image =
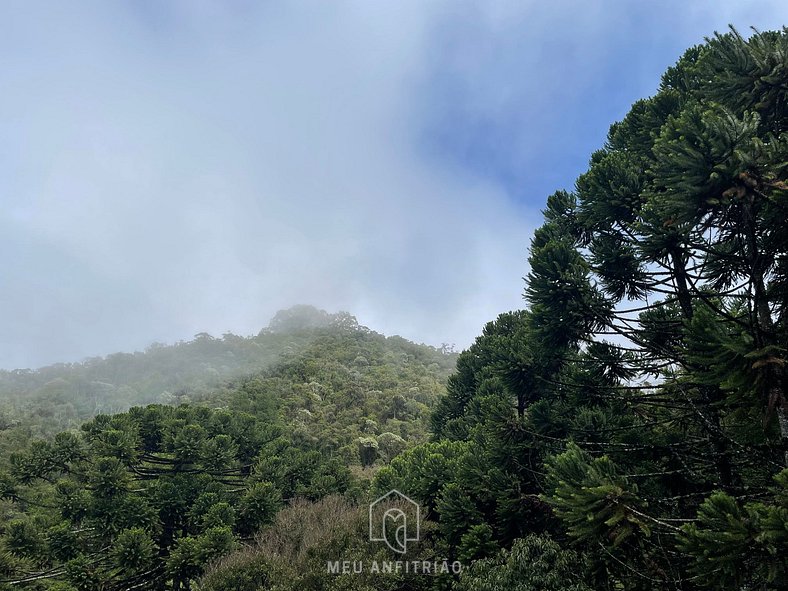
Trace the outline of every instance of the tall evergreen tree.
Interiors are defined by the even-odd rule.
[[[788,206],[786,125],[788,121],[788,32],[753,34],[748,40],[732,30],[690,50],[664,75],[657,95],[636,103],[625,118],[612,126],[605,147],[593,154],[588,171],[579,178],[574,192],[559,192],[548,198],[544,224],[533,236],[526,292],[528,310],[501,315],[458,360],[458,369],[432,420],[436,437],[467,442],[469,446],[449,484],[434,487],[430,497],[449,541],[485,539],[507,546],[532,531],[550,531],[560,540],[568,539],[587,559],[596,589],[688,589],[717,585],[729,588],[777,588],[783,585],[784,542],[783,469],[788,463],[788,401],[786,391],[788,233],[783,228]],[[531,509],[546,501],[537,518]]]

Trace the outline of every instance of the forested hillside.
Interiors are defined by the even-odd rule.
[[[5,377],[12,404],[2,441],[5,449],[0,457],[0,585],[61,589],[188,588],[210,560],[250,540],[256,530],[273,519],[278,509],[298,498],[317,500],[333,493],[359,499],[377,466],[427,438],[430,410],[445,392],[445,381],[457,357],[452,353],[371,332],[346,313],[331,315],[305,306],[280,312],[259,336],[247,339],[226,334],[221,340],[202,335],[188,343],[68,366],[55,366],[32,372],[9,372]],[[106,379],[104,393],[78,387],[98,377]],[[56,413],[58,401],[81,411],[65,418]],[[155,396],[164,383],[176,385],[174,396]],[[132,407],[126,412],[101,413],[102,408]],[[30,389],[13,391],[13,378]],[[220,374],[235,375],[246,374],[219,383]],[[175,377],[166,378],[168,362],[175,370]],[[47,436],[30,440],[32,431]],[[78,417],[93,418],[77,426]],[[154,400],[159,404],[131,406]],[[55,375],[44,387],[34,387]]]
[[[98,413],[121,412],[137,404],[182,402],[205,395],[230,378],[247,375],[270,367],[284,357],[300,352],[315,336],[315,331],[331,327],[359,328],[356,319],[344,313],[332,314],[307,306],[298,306],[279,312],[257,336],[247,338],[228,333],[219,338],[201,332],[194,339],[173,345],[153,344],[143,352],[113,354],[106,357],[91,358],[80,363],[57,364],[37,369],[0,370],[0,430],[18,422],[31,424],[31,435],[36,436],[73,426]]]
[[[99,414],[81,426],[39,441],[16,440],[0,471],[0,588],[83,590],[91,589],[316,590],[454,589],[458,591],[788,590],[788,310],[788,30],[741,36],[733,30],[690,50],[663,75],[657,94],[639,102],[614,126],[572,192],[560,191],[547,198],[543,223],[531,239],[524,310],[502,313],[460,357],[367,331],[345,316],[318,327],[299,327],[298,317],[281,317],[262,338],[291,342],[291,350],[262,372],[189,393],[189,404],[139,406],[117,415]],[[367,504],[395,487],[419,503],[423,515],[419,539],[400,556],[371,541]],[[331,571],[331,562],[367,565],[391,560],[417,564],[461,563],[461,571]]]
[[[356,319],[347,313],[330,314],[309,306],[297,306],[278,312],[257,336],[243,337],[227,333],[220,338],[201,332],[193,340],[170,345],[154,344],[143,352],[115,354],[78,363],[53,365],[34,370],[0,370],[0,451],[32,438],[50,437],[62,430],[74,428],[95,415],[121,412],[139,404],[177,404],[198,401],[216,402],[226,389],[233,389],[232,380],[261,374],[264,370],[271,370],[265,379],[272,388],[275,375],[285,380],[285,399],[290,396],[290,379],[314,378],[313,388],[321,388],[321,380],[339,381],[344,395],[355,396],[348,390],[351,377],[360,379],[359,367],[366,368],[364,375],[376,374],[362,385],[372,391],[383,389],[393,396],[394,386],[401,387],[396,393],[410,396],[410,405],[430,403],[434,398],[436,385],[420,383],[425,374],[433,376],[440,382],[452,366],[451,355],[437,354],[433,348],[416,346],[396,337],[386,339],[359,325]],[[411,358],[429,368],[420,376],[404,376],[401,365]],[[358,343],[342,342],[349,335],[356,335]],[[302,400],[304,410],[311,412],[312,403]],[[298,410],[290,400],[287,404],[294,413]],[[415,387],[425,390],[416,398]]]

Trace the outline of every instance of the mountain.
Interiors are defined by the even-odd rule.
[[[426,441],[431,410],[445,393],[445,382],[457,358],[453,353],[372,332],[347,313],[332,314],[301,305],[278,313],[267,328],[254,337],[196,335],[194,340],[170,346],[156,345],[141,353],[112,355],[78,364],[52,366],[33,371],[2,372],[0,380],[4,412],[0,446],[0,584],[45,589],[188,588],[209,561],[238,547],[296,497],[313,502],[338,493],[348,499],[361,498],[376,470],[402,452]]]
[[[136,405],[159,404],[174,405],[191,402],[211,405],[231,397],[230,391],[252,382],[285,398],[279,401],[294,421],[299,410],[291,397],[298,398],[304,405],[300,418],[328,411],[313,400],[326,398],[339,408],[330,412],[346,413],[338,392],[355,400],[362,396],[369,398],[367,405],[354,408],[372,411],[373,400],[382,408],[393,398],[401,406],[408,402],[409,410],[392,411],[391,421],[423,414],[443,389],[443,382],[453,366],[455,356],[425,345],[417,345],[398,337],[385,337],[362,326],[346,311],[333,314],[308,306],[297,306],[278,312],[256,336],[244,337],[228,333],[218,338],[202,332],[190,340],[170,345],[154,344],[142,352],[120,353],[69,364],[57,364],[34,370],[0,370],[0,451],[14,448],[17,442],[38,438],[49,438],[59,431],[70,429],[99,414],[121,413]],[[305,398],[298,388],[311,383],[310,397]]]

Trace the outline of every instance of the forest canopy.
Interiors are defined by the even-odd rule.
[[[211,560],[249,543],[260,528],[273,521],[279,509],[297,500],[312,503],[331,495],[344,495],[346,502],[360,499],[375,469],[408,448],[426,440],[430,409],[445,392],[444,384],[457,355],[370,331],[348,313],[330,314],[305,305],[279,312],[268,327],[255,337],[197,335],[193,341],[131,355],[115,355],[82,363],[3,374],[5,388],[14,393],[14,383],[26,385],[7,398],[9,420],[0,436],[5,451],[0,456],[0,588],[68,589],[189,588]],[[132,406],[125,412],[100,412],[109,404]],[[75,415],[60,415],[59,404],[74,405]],[[173,387],[174,395],[153,395],[162,386]],[[238,376],[223,382],[216,377],[221,374]],[[152,398],[158,403],[133,407]],[[98,377],[104,390],[93,390]]]

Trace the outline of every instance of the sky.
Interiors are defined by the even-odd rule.
[[[661,74],[689,47],[733,23],[740,31],[778,29],[788,22],[788,3],[777,0],[537,2],[526,0],[271,1],[141,0],[122,2],[4,0],[0,10],[0,369],[33,367],[189,339],[196,333],[255,335],[280,308],[309,303],[333,312],[346,309],[373,330],[435,345],[448,343],[464,349],[498,313],[522,307],[529,241],[547,196],[558,189],[570,189],[594,150],[602,146],[609,125],[625,115],[633,101],[654,94]]]

